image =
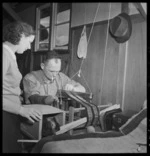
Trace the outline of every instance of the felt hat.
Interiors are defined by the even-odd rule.
[[[132,23],[129,15],[125,13],[122,13],[112,19],[110,22],[109,29],[109,31],[112,37],[119,43],[123,43],[127,41],[127,39],[128,41],[130,37],[132,32]]]

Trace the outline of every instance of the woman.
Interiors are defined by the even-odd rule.
[[[20,137],[20,119],[19,121],[20,116],[23,117],[27,118],[30,122],[39,121],[41,118],[41,114],[40,112],[36,110],[31,108],[31,109],[23,107],[23,105],[21,105],[20,96],[21,91],[19,85],[20,87],[20,82],[22,78],[22,77],[21,73],[20,73],[17,65],[15,53],[17,53],[21,54],[28,49],[31,49],[31,44],[33,41],[35,37],[35,35],[34,31],[31,26],[26,23],[17,21],[19,22],[17,22],[11,23],[4,27],[3,32],[3,152],[6,153],[21,153],[21,147],[19,143],[17,143],[17,141]]]

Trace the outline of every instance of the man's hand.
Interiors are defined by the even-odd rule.
[[[86,92],[85,88],[81,85],[77,85],[73,86],[72,84],[66,84],[65,89],[66,90],[68,91],[81,92],[85,93]]]
[[[49,105],[53,105],[52,104],[54,101],[59,102],[59,100],[57,96],[52,96],[50,95],[46,97],[45,100],[45,104]]]
[[[36,121],[38,121],[42,119],[42,115],[41,112],[40,112],[37,110],[33,108],[26,108],[22,106],[19,112],[19,116],[20,114],[21,116],[26,118],[33,123]]]
[[[73,91],[74,87],[72,84],[66,84],[65,89],[65,90],[69,91]]]

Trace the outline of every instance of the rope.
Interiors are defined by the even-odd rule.
[[[96,13],[92,26],[89,37],[87,45],[88,43],[89,45],[89,43],[93,29],[97,15],[100,5],[100,3],[99,3],[97,8]]]
[[[84,5],[85,11],[84,22],[84,26],[86,23],[86,3]]]
[[[78,71],[78,72],[71,77],[71,80],[76,74],[77,76],[77,73],[80,78],[79,74],[81,74],[82,74],[82,76],[91,94],[92,92],[86,80],[87,79],[85,79],[83,74],[81,70]]]
[[[109,15],[108,20],[107,31],[106,38],[105,51],[104,61],[103,70],[102,76],[101,87],[101,91],[102,89],[103,82],[104,76],[104,71],[106,59],[105,60],[106,56],[106,52],[108,41],[108,32],[109,28],[110,16],[111,8],[111,4],[110,2],[109,11]],[[102,90],[100,93],[100,105],[101,103]]]
[[[81,72],[83,78],[90,92],[91,94],[92,92],[87,82],[84,77],[83,73]]]
[[[100,3],[99,3],[97,8],[93,22],[91,30],[89,36],[87,43],[87,47],[88,47],[91,36],[91,35],[93,31],[93,29],[97,15],[100,5]],[[79,70],[80,71],[82,67],[84,59],[84,57],[81,62],[81,64]]]
[[[91,36],[91,35],[93,31],[93,29],[97,15],[100,5],[100,3],[99,3],[96,11],[95,16],[93,21],[91,30],[89,36],[88,40],[87,45],[88,46]],[[81,70],[84,60],[84,57],[81,62],[81,64],[79,69],[71,78],[72,80],[74,76],[75,77],[78,73],[78,75],[80,78]],[[91,93],[92,93],[90,88],[86,81],[85,81],[87,86]],[[86,7],[85,10],[86,12]],[[85,18],[84,21],[85,23]],[[82,77],[84,78],[84,76]],[[86,13],[85,14],[86,16]],[[82,75],[83,75],[83,74],[82,73]],[[86,79],[84,79],[84,80],[85,80]]]

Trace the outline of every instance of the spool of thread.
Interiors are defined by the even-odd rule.
[[[93,98],[93,94],[91,93],[90,92],[90,97],[88,98],[92,99]]]
[[[95,133],[95,128],[92,126],[88,126],[87,129],[87,133]]]
[[[81,75],[81,70],[79,70],[78,75],[79,78]]]

